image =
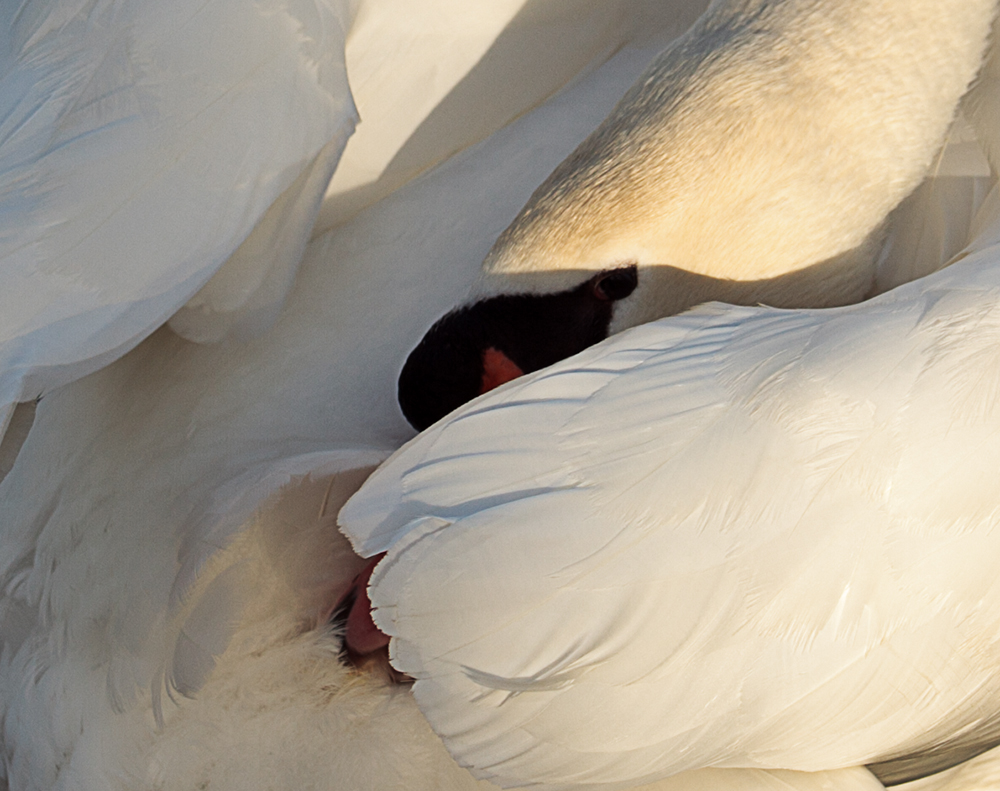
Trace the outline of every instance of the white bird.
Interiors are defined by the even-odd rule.
[[[392,397],[395,374],[414,336],[469,289],[479,262],[538,182],[596,125],[665,42],[702,10],[698,1],[592,3],[584,20],[579,2],[525,7],[491,47],[496,28],[473,31],[460,64],[448,67],[445,136],[435,111],[409,140],[444,141],[410,148],[397,139],[344,158],[353,180],[342,181],[326,221],[355,218],[312,244],[275,328],[249,343],[190,344],[164,328],[114,365],[48,394],[1,489],[3,529],[0,533],[0,765],[11,789],[94,788],[210,789],[296,787],[446,791],[489,788],[456,764],[423,719],[407,689],[355,673],[337,660],[340,641],[323,626],[325,614],[360,564],[333,529],[334,512],[370,468],[410,435]],[[380,65],[406,53],[408,13],[425,20],[441,12],[443,0],[407,0],[406,8],[363,2],[348,42],[348,68],[361,113],[402,104],[409,129],[434,101],[395,102],[383,94]],[[707,772],[662,781],[656,789],[823,787],[828,775]],[[508,77],[537,63],[565,61],[577,65],[526,91],[482,99],[484,87],[516,84]],[[417,95],[420,73],[433,72],[440,47],[424,46],[420,68],[406,69],[405,99]],[[398,190],[396,185],[475,140],[484,140]],[[966,225],[972,201],[959,212],[949,201],[945,221]],[[866,769],[847,772],[857,788],[878,788]],[[362,172],[390,161],[386,182]],[[532,37],[544,38],[543,55],[528,46]],[[955,190],[965,195],[972,180],[961,176]],[[122,242],[132,229],[125,226],[108,238]],[[566,89],[532,109],[576,73]],[[177,318],[174,325],[197,318],[199,308]],[[388,199],[365,210],[368,201],[389,191]],[[540,31],[556,30],[559,47]]]

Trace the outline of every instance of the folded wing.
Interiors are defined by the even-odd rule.
[[[505,784],[543,782],[558,785],[639,782],[698,767],[758,767],[814,771],[875,761],[996,740],[995,637],[1000,615],[992,561],[1000,547],[994,478],[999,465],[1000,279],[993,249],[863,305],[829,311],[780,311],[714,305],[630,331],[563,363],[480,398],[417,438],[376,474],[341,514],[341,520],[359,552],[390,552],[371,578],[375,622],[390,635],[395,666],[418,679],[414,692],[425,714],[459,761]]]

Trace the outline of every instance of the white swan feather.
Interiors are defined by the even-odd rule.
[[[585,66],[564,92],[312,243],[274,329],[250,344],[191,345],[164,329],[108,368],[45,395],[29,430],[25,411],[14,419],[16,446],[0,447],[0,462],[14,464],[0,486],[3,508],[0,536],[0,727],[2,770],[12,789],[107,788],[208,789],[296,787],[441,791],[486,789],[451,759],[406,692],[355,674],[336,660],[338,640],[320,624],[331,595],[357,565],[333,531],[333,511],[362,473],[410,435],[392,399],[394,376],[409,344],[430,321],[470,287],[474,267],[538,182],[593,128],[666,41],[677,23],[701,10],[700,2],[623,2],[584,19],[579,3],[547,5],[538,22],[558,31],[557,41],[587,43],[570,61]],[[324,127],[280,169],[267,196],[250,191],[276,214],[239,213],[246,222],[218,246],[230,250],[245,238],[242,261],[227,268],[173,321],[176,328],[199,340],[266,324],[294,266],[277,251],[295,251],[303,239],[276,219],[289,210],[303,223],[325,166],[308,162],[350,124],[350,109],[319,92]],[[742,770],[700,770],[659,781],[656,789],[878,789],[869,771],[853,766],[811,774]],[[333,7],[305,5],[270,7],[288,26],[255,28],[262,34],[296,33],[273,50],[296,68],[275,72],[256,109],[300,92],[283,93],[279,75],[306,73],[300,89],[322,74],[337,76],[338,46],[329,60],[315,59],[305,18],[344,19]],[[540,93],[534,89],[476,117],[441,141],[465,146],[562,85],[565,74]],[[374,63],[406,38],[391,13],[367,13],[360,4]],[[518,69],[484,57],[472,86],[501,82]],[[238,189],[207,170],[191,169],[195,192]],[[48,30],[56,36],[77,6],[24,4],[24,9],[58,9]],[[431,146],[408,162],[407,178],[449,151]],[[221,253],[183,291],[187,297],[227,255]],[[105,239],[115,250],[131,238],[126,224]],[[344,202],[355,210],[392,179]],[[644,23],[607,24],[639,8]],[[978,197],[953,219],[958,229],[976,209]],[[184,5],[134,11],[166,17]],[[295,109],[268,119],[303,124]],[[175,228],[155,214],[146,231]],[[257,266],[260,250],[274,255],[273,266]],[[133,185],[125,170],[113,169],[125,187]],[[442,84],[464,86],[450,71]],[[475,113],[477,103],[466,98],[463,113]],[[368,162],[390,159],[382,150]]]
[[[635,295],[616,307],[613,331],[671,314],[708,300],[793,307],[822,307],[855,302],[873,292],[882,225],[887,214],[925,178],[954,118],[955,107],[980,68],[996,5],[990,2],[962,3],[923,2],[895,3],[743,0],[712,3],[695,25],[660,54],[603,123],[541,185],[487,255],[473,298],[503,293],[543,292],[576,286],[597,272],[636,263],[641,274]]]
[[[418,437],[369,480],[340,516],[359,553],[390,552],[373,576],[370,593],[377,625],[392,636],[393,664],[417,679],[414,696],[457,760],[506,785],[541,782],[558,786],[639,782],[704,765],[815,770],[869,763],[936,748],[971,731],[986,745],[1000,737],[996,668],[1000,604],[992,560],[1000,549],[994,478],[1000,461],[1000,283],[993,247],[913,285],[859,306],[819,312],[712,306],[626,332],[568,361],[481,398]]]
[[[152,3],[76,2],[69,0],[25,0],[5,4],[0,12],[0,239],[0,407],[29,400],[110,363],[140,341],[196,293],[251,232],[272,203],[305,171],[314,174],[295,214],[292,238],[273,241],[274,229],[256,236],[258,259],[238,266],[248,281],[265,279],[256,270],[295,270],[326,183],[356,120],[343,65],[343,40],[348,11],[337,2],[244,4],[229,1]],[[233,311],[249,297],[243,296],[201,310]],[[280,304],[288,287],[267,293],[268,301]]]

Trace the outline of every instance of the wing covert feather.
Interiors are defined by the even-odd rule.
[[[927,279],[859,306],[825,311],[789,311],[711,306],[624,333],[557,366],[514,382],[473,402],[416,438],[376,473],[340,515],[346,530],[362,553],[389,552],[370,583],[377,624],[391,636],[393,663],[417,678],[414,695],[459,762],[500,783],[600,784],[636,783],[703,766],[815,770],[862,764],[947,742],[957,732],[989,723],[985,702],[1000,691],[994,672],[1000,612],[992,559],[1000,549],[992,480],[1000,464],[1000,343],[999,274],[984,252]]]

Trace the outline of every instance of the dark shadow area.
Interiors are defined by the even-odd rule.
[[[866,766],[884,786],[893,786],[930,776],[954,767],[1000,745],[1000,718],[996,717],[971,732],[965,733],[920,751],[914,755],[896,757]]]
[[[16,405],[5,432],[0,440],[0,483],[5,478],[12,468],[34,422],[38,400],[27,402],[23,402]]]

